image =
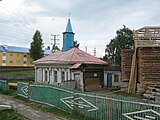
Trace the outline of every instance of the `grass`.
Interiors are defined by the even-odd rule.
[[[8,73],[6,74],[10,75],[14,77],[11,79],[6,79],[8,78],[4,79],[2,77],[2,79],[7,81],[9,83],[26,82],[34,82],[34,77],[35,71],[32,69],[22,69],[18,70],[0,70],[0,73]],[[24,76],[29,75],[31,75],[32,73],[33,77],[29,77],[25,79],[15,79],[16,76],[21,76],[26,75]]]
[[[28,120],[28,119],[19,114],[12,109],[8,109],[4,110],[1,110],[0,113],[0,120]]]
[[[34,72],[34,69],[22,69],[18,70],[0,70],[1,73],[6,73],[19,74],[23,74],[21,75],[26,74],[34,74],[35,70]]]
[[[34,74],[34,70],[22,70],[24,71],[20,70],[22,71],[9,71],[9,73],[21,75],[32,74]],[[5,73],[6,73],[6,72],[5,71]]]
[[[24,82],[28,82],[26,83],[30,82],[34,82],[34,77],[33,79],[31,78],[27,79],[23,79],[19,80],[13,79],[5,80],[9,83],[13,83]]]
[[[10,89],[6,91],[0,91],[0,95],[1,94],[9,96],[16,96],[17,94],[17,90],[15,89]]]

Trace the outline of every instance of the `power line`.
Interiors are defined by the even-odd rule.
[[[85,46],[85,52],[87,52],[87,46]]]
[[[21,31],[25,36],[27,39],[27,37],[23,31],[23,30],[18,23],[14,17],[10,12],[5,6],[4,4],[3,6],[5,10],[6,8],[6,10],[11,17],[12,19],[15,23],[20,29]]]
[[[19,14],[24,20],[25,23],[28,24],[31,29],[34,30],[32,26],[22,14],[17,8],[15,5],[14,7]]]
[[[1,29],[4,31],[4,30],[8,30],[15,31],[17,32],[20,30],[16,28],[18,27],[12,27],[8,25],[4,25],[0,24],[1,27],[0,28]],[[25,30],[24,33],[32,33],[32,31]],[[17,31],[17,30],[18,30],[18,31]]]
[[[11,33],[13,34],[9,34],[8,32],[1,32],[0,35],[2,35],[2,34],[7,36],[18,37],[22,39],[23,37],[23,40],[25,36],[22,34],[18,34],[14,32]]]
[[[96,57],[96,48],[94,48],[94,57]]]
[[[9,27],[1,24],[0,27],[1,25],[0,30],[0,35],[2,35],[2,34],[6,36],[10,36],[16,38],[24,39],[25,38],[24,34],[22,34],[20,30],[15,27]],[[31,37],[32,36],[32,32],[30,31],[23,31],[28,34],[26,35],[29,36]],[[29,38],[28,41],[30,40]]]
[[[1,33],[12,34],[18,36],[24,36],[24,34],[20,33],[22,32],[16,29],[7,28],[7,30],[5,27],[1,27],[0,30],[0,35]],[[25,33],[26,33],[28,37],[32,35],[32,32],[29,32],[25,31]]]
[[[3,37],[11,38],[13,41],[13,38],[18,39],[18,41],[24,41],[22,42],[26,41],[24,38],[23,36],[23,38],[19,36],[16,36],[15,38],[15,36],[11,34],[9,35],[10,34],[0,33],[0,36],[5,36]]]

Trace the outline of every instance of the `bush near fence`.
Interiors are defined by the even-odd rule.
[[[83,92],[55,86],[51,85],[39,84],[30,84],[30,85],[26,83],[18,83],[18,95],[25,97],[33,101],[57,107],[68,111],[72,111],[73,110],[92,118],[96,119],[97,120],[128,120],[132,118],[134,118],[132,120],[139,117],[144,118],[145,116],[154,118],[154,120],[160,120],[160,103],[151,101],[137,99],[135,98],[122,97],[114,96],[105,96],[100,94],[88,93]]]

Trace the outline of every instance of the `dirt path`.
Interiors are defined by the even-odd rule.
[[[0,93],[0,104],[2,104],[11,105],[13,109],[14,109],[19,113],[25,117],[31,120],[68,120],[64,118],[63,118],[53,115],[53,114],[38,110],[26,105],[22,102],[18,100],[16,100],[9,96],[1,95]]]

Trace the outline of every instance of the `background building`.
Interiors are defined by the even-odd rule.
[[[12,46],[4,45],[0,45],[0,66],[12,66],[16,67],[17,65],[17,67],[24,66],[35,66],[32,63],[33,60],[32,59],[30,55],[29,48],[20,47]],[[52,51],[50,50],[45,50],[44,53],[44,55],[47,55],[52,53]]]

